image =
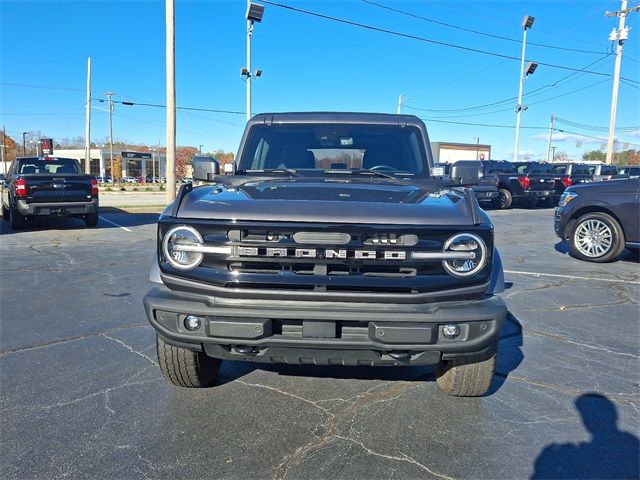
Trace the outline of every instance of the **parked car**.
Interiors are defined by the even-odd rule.
[[[628,178],[573,186],[566,189],[555,212],[554,219],[555,232],[562,240],[568,242],[572,254],[579,259],[594,262],[606,262],[616,260],[626,247],[637,249],[640,245],[640,223],[637,218],[640,209],[639,196],[640,178]]]
[[[566,189],[571,185],[575,185],[593,182],[593,177],[590,171],[590,165],[583,163],[572,163],[555,163],[551,164],[555,179],[555,188],[558,199]]]
[[[139,183],[139,179],[135,177],[129,176],[128,176],[123,179],[123,181],[126,183]]]
[[[110,177],[106,176],[98,176],[96,178],[99,184],[100,183],[111,183],[112,181]]]
[[[74,159],[48,156],[44,158],[34,157],[22,157],[13,161],[8,172],[7,183],[2,189],[2,218],[9,221],[13,230],[21,229],[29,218],[37,216],[72,216],[83,218],[87,226],[96,226],[98,222],[98,187],[96,178],[82,173],[79,162]]]
[[[611,178],[619,174],[618,168],[614,165],[604,164],[598,164],[594,165],[589,165],[589,172],[592,176],[592,181],[606,181],[611,180]]]
[[[6,180],[5,174],[0,174],[0,186],[3,186],[5,183],[5,178]]]
[[[555,191],[554,175],[549,164],[538,162],[513,162],[493,160],[482,161],[485,176],[494,175],[498,178],[498,196],[494,201],[495,208],[508,209],[514,204],[518,204],[524,207],[532,207],[540,203],[550,206],[555,205],[559,196]]]
[[[471,185],[478,181],[479,166],[451,166],[451,178],[460,178],[460,183],[431,177],[432,160],[426,127],[419,118],[407,114],[311,113],[258,114],[248,122],[239,149],[237,170],[220,181],[220,164],[213,158],[193,159],[193,178],[214,185],[182,184],[175,201],[159,216],[157,252],[150,276],[153,286],[143,299],[147,317],[155,331],[159,367],[168,382],[185,387],[208,387],[214,382],[223,360],[320,365],[387,366],[433,365],[438,386],[452,396],[478,396],[487,393],[494,374],[497,344],[507,311],[504,302],[495,294],[504,290],[502,267],[490,217],[480,208],[472,192],[460,185]]]
[[[471,190],[473,191],[476,198],[480,203],[488,203],[492,205],[499,196],[498,187],[498,179],[496,175],[490,174],[484,175],[484,173],[477,184],[470,186]],[[443,177],[449,177],[451,166],[459,162],[458,161],[450,163],[439,163],[434,166],[437,167],[443,167]]]
[[[618,175],[625,175],[630,177],[639,176],[640,176],[640,165],[635,165],[633,166],[619,166],[618,169]]]

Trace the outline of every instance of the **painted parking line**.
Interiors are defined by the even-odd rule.
[[[589,277],[566,275],[558,274],[542,273],[523,271],[518,271],[504,270],[504,273],[509,274],[524,275],[535,276],[540,277],[541,276],[561,278],[581,280],[592,281],[598,281],[616,283],[636,284],[640,285],[640,281],[616,279],[603,278]]]
[[[132,230],[108,219],[103,216],[99,216],[100,219],[105,221],[111,224],[128,232],[132,232]]]

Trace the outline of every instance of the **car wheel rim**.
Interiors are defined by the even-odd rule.
[[[602,221],[597,219],[589,219],[579,224],[574,235],[574,242],[578,251],[582,254],[590,258],[596,258],[601,257],[607,253],[611,249],[613,242],[613,234],[610,227]]]

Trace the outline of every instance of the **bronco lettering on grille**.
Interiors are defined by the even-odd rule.
[[[308,248],[299,248],[291,249],[279,247],[275,248],[236,247],[236,256],[243,257],[279,257],[302,258],[337,259],[378,260],[405,260],[407,256],[406,251],[398,250],[381,251],[375,250],[322,249]]]

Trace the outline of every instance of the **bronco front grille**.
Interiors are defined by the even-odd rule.
[[[446,272],[440,260],[413,260],[412,252],[425,252],[442,253],[444,243],[454,234],[470,230],[459,227],[432,227],[412,226],[400,228],[396,226],[278,224],[257,226],[248,222],[236,224],[232,230],[221,222],[205,222],[188,224],[200,232],[206,245],[227,247],[231,254],[205,253],[200,266],[188,271],[177,271],[160,257],[160,270],[171,275],[231,289],[256,289],[267,290],[414,293],[435,291],[486,283],[490,274],[491,258],[484,269],[471,278],[455,278]],[[493,246],[491,226],[475,226],[472,231],[483,238],[491,257]],[[159,229],[159,243],[163,234],[177,223],[161,223]]]

